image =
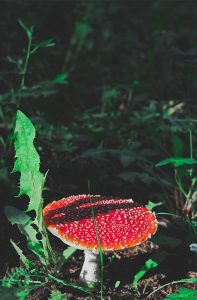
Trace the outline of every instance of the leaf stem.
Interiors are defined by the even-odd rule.
[[[193,282],[192,279],[180,279],[182,280],[173,281],[169,283],[167,283],[163,285],[156,289],[147,296],[147,298],[148,298],[158,291],[167,286],[173,284],[181,283],[185,283],[189,282],[190,283],[195,283],[195,281]]]
[[[186,198],[187,196],[187,195],[186,191],[185,191],[181,181],[180,177],[178,173],[178,169],[176,167],[175,169],[175,180],[177,184],[179,189]]]
[[[22,76],[20,85],[17,95],[17,109],[19,109],[21,101],[21,93],[25,86],[25,79],[27,71],[27,69],[31,53],[32,39],[33,27],[31,27],[31,30],[29,35],[28,36],[28,45],[27,47],[25,61],[22,72]]]

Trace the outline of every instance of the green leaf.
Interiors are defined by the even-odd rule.
[[[178,167],[186,165],[192,165],[197,163],[197,160],[196,160],[189,158],[169,158],[167,159],[166,159],[156,164],[156,167],[160,167],[162,166],[169,165],[169,164],[176,168],[177,167]]]
[[[88,36],[92,31],[93,30],[91,25],[87,22],[83,21],[77,21],[75,27],[75,31],[72,37],[71,42],[71,47],[74,47],[76,50],[76,52],[80,52],[85,45],[86,47],[87,48],[91,48],[91,44],[92,45],[88,40]]]
[[[63,265],[69,258],[71,256],[77,251],[77,248],[75,248],[70,246],[65,250],[63,251],[62,256],[60,259],[59,263],[59,267],[60,269]]]
[[[28,249],[35,253],[40,259],[41,262],[45,265],[46,265],[45,255],[42,247],[40,244],[40,243],[33,242],[29,241],[27,245]]]
[[[10,221],[12,225],[19,224],[23,225],[32,220],[31,219],[25,212],[24,212],[12,206],[5,206],[4,209],[5,214],[9,221]]]
[[[50,298],[49,296],[48,300],[64,300],[68,299],[66,295],[61,293],[59,290],[53,290],[51,293]]]
[[[19,300],[26,300],[28,295],[30,294],[31,290],[32,289],[23,289],[16,291],[16,295],[18,299]]]
[[[68,84],[68,74],[66,73],[62,74],[57,74],[57,75],[53,81],[53,83],[60,84]]]
[[[27,260],[27,258],[23,253],[23,252],[15,242],[11,239],[10,241],[12,245],[18,254],[20,259],[23,263],[28,269],[33,266],[32,265],[32,264],[28,258]]]
[[[21,19],[19,19],[18,22],[20,26],[24,29],[29,39],[31,39],[33,31],[33,26],[32,26],[29,28],[25,25]]]
[[[169,294],[163,299],[173,299],[177,300],[181,299],[186,300],[186,299],[191,300],[196,300],[197,298],[197,290],[191,290],[186,288],[182,288],[176,293]]]
[[[13,225],[17,225],[21,233],[25,235],[28,241],[37,242],[38,242],[36,235],[37,235],[37,231],[32,227],[33,222],[34,223],[28,215],[24,212],[14,207],[10,206],[5,206],[5,214],[8,219],[11,223]]]
[[[55,45],[55,43],[53,39],[46,39],[48,40],[44,40],[37,44],[36,45],[31,51],[31,54],[35,53],[38,49],[43,48],[50,47]]]
[[[18,197],[25,194],[29,197],[28,212],[34,210],[36,214],[35,219],[24,224],[18,224],[20,231],[27,236],[28,240],[28,245],[29,249],[39,256],[41,263],[45,265],[50,263],[50,258],[54,263],[55,259],[55,256],[52,250],[48,237],[45,226],[43,224],[43,205],[42,192],[44,187],[45,177],[39,170],[40,166],[40,159],[38,154],[34,146],[35,133],[35,129],[31,121],[21,111],[17,111],[16,120],[16,124],[14,132],[14,143],[16,155],[16,159],[13,171],[20,171],[20,191]],[[37,232],[41,235],[41,239],[39,241],[36,236]],[[37,231],[32,227],[37,226]]]
[[[17,111],[16,120],[16,124],[14,133],[14,137],[15,141],[14,143],[16,154],[16,159],[14,167],[13,172],[19,171],[21,173],[20,180],[20,191],[18,197],[25,194],[29,197],[30,201],[29,200],[28,211],[35,210],[36,212],[38,226],[39,230],[42,230],[42,212],[41,210],[43,201],[42,198],[42,191],[44,183],[44,176],[39,171],[40,163],[40,159],[38,154],[33,144],[35,137],[35,129],[32,123],[21,111]]]
[[[75,248],[70,246],[65,250],[63,252],[63,254],[62,254],[66,262],[66,259],[67,261],[69,257],[73,255],[73,253],[77,251],[77,248]]]
[[[141,269],[134,277],[133,283],[132,284],[135,289],[138,290],[138,286],[137,285],[139,280],[149,271],[155,268],[164,260],[167,255],[167,253],[163,251],[164,252],[156,253],[156,254],[152,256],[152,258],[147,260],[144,265]]]
[[[53,39],[46,39],[48,40],[44,40],[37,44],[36,47],[41,48],[54,46],[55,44]]]
[[[151,201],[150,200],[146,206],[148,209],[152,211],[153,209],[154,208],[158,206],[160,206],[164,204],[164,202],[161,202],[155,203]]]
[[[86,293],[91,294],[91,291],[87,288],[82,287],[71,283],[69,283],[54,276],[50,274],[48,274],[48,278],[49,278],[65,286],[73,288]]]
[[[120,281],[116,281],[115,286],[115,288],[118,288],[120,285]]]
[[[175,157],[182,157],[182,156],[184,153],[184,145],[182,141],[179,136],[175,135],[173,135],[172,138],[172,145],[173,153]]]
[[[170,285],[180,283],[197,283],[197,278],[185,278],[183,279],[182,279],[170,282],[163,285],[157,288],[152,292],[148,295],[149,298],[155,293],[160,290],[164,287]],[[175,299],[177,299],[176,297]]]
[[[24,212],[14,207],[10,206],[5,206],[5,214],[8,219],[11,223],[13,225],[17,225],[21,233],[25,235],[28,241],[37,242],[35,243],[39,242],[37,239],[36,234],[37,236],[37,232],[32,226],[34,223],[28,215]]]

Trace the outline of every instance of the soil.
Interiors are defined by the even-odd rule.
[[[149,297],[149,294],[167,283],[185,278],[197,278],[197,266],[193,263],[191,255],[185,251],[183,245],[173,248],[168,248],[154,244],[150,240],[131,249],[119,252],[109,253],[104,253],[104,276],[103,299],[110,300],[116,300],[121,299],[125,300],[146,299],[164,299],[167,294],[176,292],[182,287],[197,290],[197,284],[184,283],[172,284],[163,287]],[[1,277],[3,277],[6,271],[19,264],[18,258],[14,250],[11,246],[9,242],[10,237],[17,241],[21,240],[20,245],[23,250],[23,240],[21,234],[19,237],[18,229],[10,225],[8,226],[7,221],[2,217],[1,219],[2,227],[7,230],[0,230],[2,242],[4,241],[4,251],[2,251],[1,270]],[[93,297],[82,292],[72,288],[68,288],[56,283],[50,283],[46,287],[36,291],[33,295],[29,296],[26,300],[44,300],[49,298],[49,294],[51,290],[56,288],[66,295],[69,300],[83,300],[81,299],[92,300],[101,299],[100,294],[100,286],[93,291]],[[83,262],[83,251],[77,251],[69,259],[63,268],[61,278],[66,281],[81,286],[81,283],[78,278]],[[163,262],[156,268],[146,273],[142,279],[138,281],[139,294],[132,287],[133,279],[137,272],[143,267],[145,262],[155,254],[166,250],[167,255]],[[64,247],[62,242],[51,236],[52,245],[55,251],[63,252]],[[174,235],[177,236],[176,230]],[[180,229],[180,225],[176,228]],[[114,286],[118,283],[118,287]],[[183,237],[185,235],[180,233]]]
[[[170,255],[155,269],[147,273],[138,283],[139,293],[136,292],[132,287],[132,283],[134,276],[143,266],[146,261],[155,253],[160,251],[159,247],[154,245],[149,240],[143,244],[135,247],[135,248],[124,251],[113,253],[104,253],[104,280],[103,299],[110,300],[116,300],[121,299],[125,300],[146,299],[158,299],[156,300],[164,299],[167,294],[176,292],[181,288],[186,288],[194,290],[197,290],[197,284],[183,283],[169,285],[159,290],[149,297],[149,294],[158,288],[170,282],[185,278],[197,278],[197,272],[189,269],[189,265],[187,260],[185,257]],[[68,282],[79,285],[81,286],[81,282],[78,280],[80,271],[83,263],[83,251],[77,251],[74,255],[70,257],[68,262],[63,269],[63,279]],[[93,296],[88,296],[84,293],[73,289],[63,288],[61,285],[57,288],[66,294],[69,300],[82,300],[84,299],[88,300],[101,299],[100,294],[100,286],[93,291]],[[40,299],[47,299],[46,294],[42,297],[39,292],[39,297],[31,297],[27,300]],[[120,282],[118,287],[115,289],[115,282]]]

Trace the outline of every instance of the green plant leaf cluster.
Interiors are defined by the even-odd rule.
[[[134,288],[134,289],[138,290],[138,281],[149,271],[155,268],[165,259],[168,254],[167,253],[163,251],[164,252],[157,253],[153,255],[152,254],[152,258],[148,259],[145,263],[143,267],[135,274],[132,284]]]
[[[49,296],[48,300],[64,300],[68,299],[65,294],[63,294],[58,290],[53,290],[51,293],[50,298]]]
[[[193,165],[197,163],[197,160],[196,160],[189,158],[183,158],[177,157],[179,158],[170,158],[163,160],[163,161],[156,164],[156,167],[159,167],[164,166],[169,164],[170,165],[176,168],[181,166],[188,165]]]
[[[39,171],[40,167],[40,159],[38,154],[33,144],[35,137],[35,129],[32,124],[30,120],[19,110],[16,117],[16,124],[14,134],[15,143],[16,161],[14,167],[13,172],[20,172],[20,191],[18,197],[24,195],[28,195],[29,199],[28,211],[35,210],[38,218],[39,218],[41,214],[39,210],[41,209],[43,200],[42,199],[42,191],[44,183],[44,175]],[[37,220],[40,231],[42,228],[41,220],[39,219]]]
[[[20,111],[18,111],[16,117],[16,124],[14,132],[14,143],[16,155],[16,160],[14,166],[13,172],[20,172],[20,183],[19,187],[20,191],[18,197],[26,195],[29,199],[27,213],[13,207],[9,206],[5,206],[5,213],[11,223],[17,225],[21,233],[25,235],[27,239],[27,248],[39,257],[41,263],[45,266],[55,262],[55,256],[52,249],[47,235],[45,225],[44,227],[42,214],[43,204],[42,193],[45,179],[44,175],[39,171],[40,167],[40,158],[34,146],[35,133],[35,129],[29,118],[28,118]],[[23,252],[16,243],[12,242],[13,246],[26,266],[30,266],[29,260],[24,256]],[[32,220],[28,214],[31,210],[35,211],[36,218]],[[39,232],[41,236],[41,240],[37,238]]]
[[[197,292],[196,290],[192,290],[185,288],[181,288],[183,289],[178,289],[180,290],[176,293],[168,294],[165,298],[166,300],[169,299],[182,300],[180,299],[186,300],[184,299],[192,300],[196,300],[197,298]]]
[[[35,289],[43,285],[41,281],[36,279],[35,274],[36,276],[35,269],[28,270],[23,268],[17,268],[12,268],[11,272],[7,272],[5,276],[4,276],[2,280],[2,284],[0,288],[1,294],[2,299],[12,299],[13,296],[13,299],[23,300],[27,299],[27,296]]]

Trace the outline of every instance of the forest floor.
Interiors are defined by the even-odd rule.
[[[116,252],[103,253],[104,263],[103,299],[110,300],[116,300],[121,299],[125,300],[146,299],[165,299],[166,295],[177,292],[182,288],[186,288],[197,291],[197,284],[191,283],[176,283],[165,285],[185,278],[197,278],[197,271],[191,255],[185,252],[183,245],[178,247],[171,247],[159,245],[147,240],[146,242],[133,248],[127,250]],[[101,299],[100,285],[93,291],[91,295],[72,288],[68,288],[57,282],[50,283],[45,286],[36,290],[26,300],[44,300],[49,298],[49,294],[53,289],[57,289],[66,295],[68,300],[94,300]],[[67,261],[64,265],[61,272],[57,277],[69,283],[81,286],[83,285],[79,280],[79,276],[83,263],[84,256],[82,251],[77,250]],[[135,275],[143,268],[145,263],[155,255],[163,252],[167,253],[165,258],[157,267],[147,271],[144,275],[138,282],[138,287],[139,293],[134,289],[132,285]],[[10,245],[7,251],[2,252],[2,259],[4,262],[2,267],[1,277],[4,277],[6,271],[11,271],[12,267],[19,265],[18,257]],[[52,246],[55,252],[60,253],[65,249],[61,242],[51,235]],[[6,236],[14,236],[15,240],[17,237],[17,232],[10,227],[12,234],[4,231],[5,243],[5,248],[9,241],[6,242]],[[155,292],[154,291],[162,286],[162,288]],[[153,292],[152,296],[148,296]],[[170,232],[173,232],[170,227]]]
[[[171,256],[158,266],[158,268],[148,272],[138,283],[139,293],[134,290],[132,286],[132,282],[135,275],[143,266],[144,264],[151,256],[159,251],[159,247],[154,245],[149,240],[143,244],[135,247],[135,248],[124,251],[109,253],[104,254],[104,279],[103,298],[108,300],[125,299],[123,300],[130,299],[134,300],[137,299],[164,299],[167,294],[176,292],[181,288],[185,288],[197,290],[197,285],[188,283],[180,283],[168,285],[159,290],[149,297],[149,294],[161,286],[174,281],[184,278],[197,278],[197,272],[189,269],[188,264],[184,257],[177,256]],[[79,251],[70,258],[63,271],[66,281],[74,284],[81,285],[80,281],[78,280],[80,271],[83,263],[83,253]],[[66,290],[66,294],[70,300],[95,299],[100,299],[100,287],[97,288],[99,289],[94,291],[94,296],[88,296],[75,290]],[[115,287],[116,282],[120,283],[118,287]]]

